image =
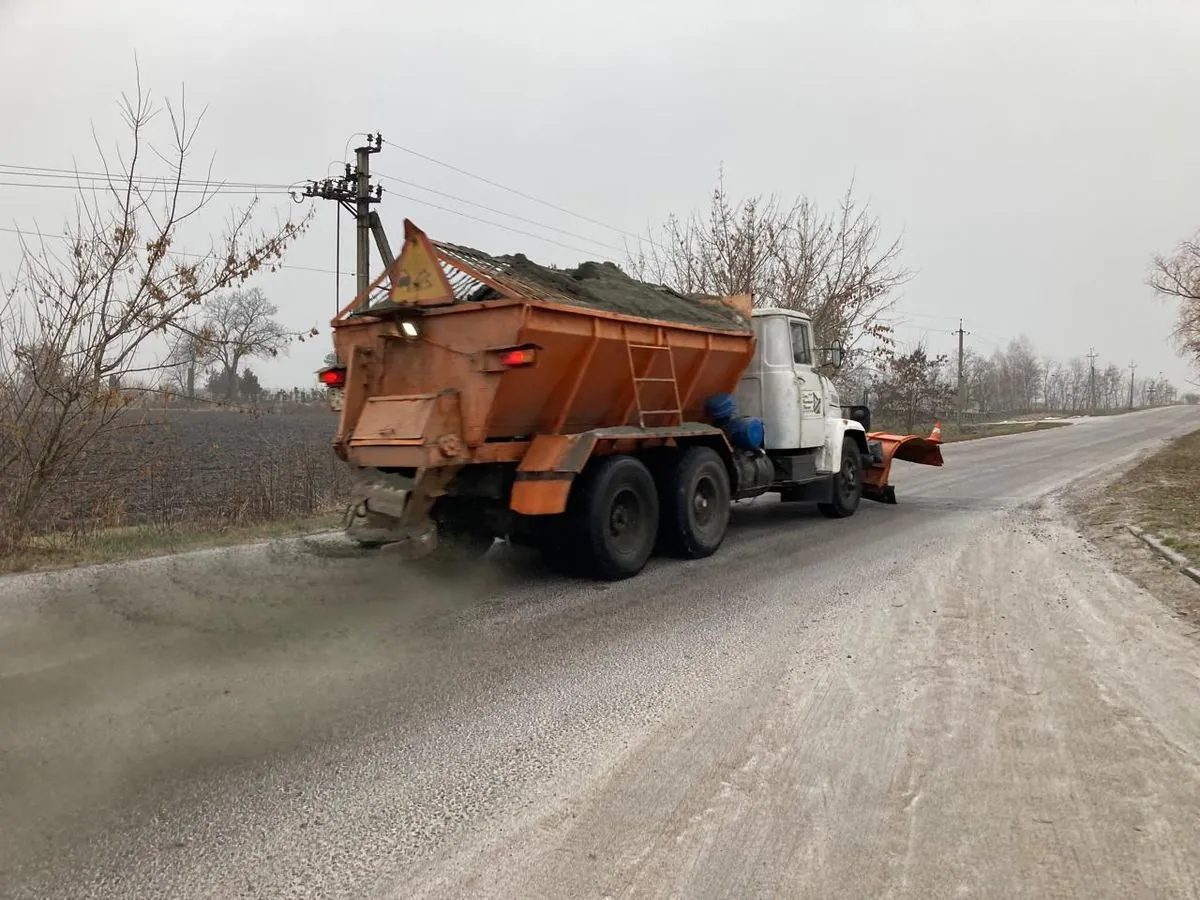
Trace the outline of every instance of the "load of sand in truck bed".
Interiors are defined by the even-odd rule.
[[[472,249],[439,244],[439,248],[446,249],[476,261],[486,260],[502,274],[497,280],[513,282],[521,294],[554,303],[563,303],[625,315],[724,330],[746,331],[750,328],[748,318],[718,297],[683,294],[665,286],[647,283],[632,278],[613,262],[586,261],[572,269],[556,269],[534,263],[522,254],[492,257]]]

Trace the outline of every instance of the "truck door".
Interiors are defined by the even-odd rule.
[[[825,441],[824,415],[822,389],[819,377],[813,368],[813,349],[809,323],[792,319],[790,323],[794,375],[799,396],[800,448],[822,447]]]

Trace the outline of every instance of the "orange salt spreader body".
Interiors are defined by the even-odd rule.
[[[752,311],[751,297],[690,297],[630,279],[611,263],[585,263],[574,270],[547,269],[519,256],[493,257],[467,248],[435,242],[408,221],[400,257],[332,321],[337,363],[318,374],[341,400],[335,451],[356,474],[349,532],[364,544],[409,538],[442,555],[484,552],[498,536],[538,546],[553,566],[607,579],[636,575],[655,546],[692,558],[714,552],[724,535],[731,500],[777,491],[786,499],[816,502],[830,516],[852,515],[860,497],[895,502],[887,480],[893,458],[942,465],[936,440],[865,432],[862,424],[840,408],[833,385],[817,372],[806,318],[793,313]],[[808,357],[795,356],[795,404],[777,428],[768,408],[779,396],[752,386],[780,375],[756,351],[763,337],[774,345],[809,339]]]

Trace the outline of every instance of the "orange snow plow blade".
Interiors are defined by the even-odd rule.
[[[939,424],[928,438],[912,435],[900,435],[883,432],[871,432],[866,436],[872,451],[872,464],[863,471],[863,497],[889,504],[896,504],[895,489],[888,483],[892,461],[897,460],[939,467],[943,465]]]

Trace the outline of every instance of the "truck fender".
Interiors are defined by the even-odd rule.
[[[818,471],[828,474],[837,470],[840,466],[843,443],[846,439],[854,441],[863,459],[864,470],[870,465],[870,455],[865,431],[860,423],[845,419],[829,419],[830,432],[818,464]]]
[[[666,445],[680,446],[692,443],[703,442],[719,450],[730,469],[728,442],[719,428],[701,423],[684,423],[676,426],[646,427],[621,426],[596,429],[574,434],[540,434],[535,436],[516,470],[509,506],[512,511],[524,515],[554,515],[565,511],[574,479],[582,472],[595,452],[598,444],[605,442],[600,452],[611,452],[622,445],[643,449]]]
[[[592,431],[573,435],[541,434],[536,436],[517,469],[509,505],[512,511],[525,515],[553,515],[565,511],[573,481],[590,459],[598,438]]]

